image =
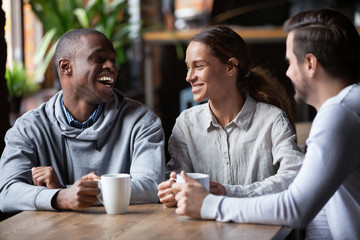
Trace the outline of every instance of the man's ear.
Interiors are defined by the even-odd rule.
[[[317,59],[314,55],[309,53],[310,54],[306,54],[304,62],[304,66],[306,71],[309,75],[311,77],[313,77],[315,75],[316,69],[318,65],[318,63]]]
[[[236,73],[238,66],[238,60],[235,58],[230,58],[228,61],[228,66],[227,68],[228,74],[233,75],[235,73]]]
[[[59,70],[62,74],[69,76],[73,75],[72,74],[72,69],[70,64],[70,60],[68,59],[60,59],[58,64]]]

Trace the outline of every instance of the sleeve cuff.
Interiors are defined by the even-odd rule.
[[[37,210],[57,210],[55,209],[54,209],[51,203],[52,201],[52,199],[57,192],[61,190],[62,189],[50,189],[44,188],[44,189],[40,191],[37,195],[35,199],[35,206]]]
[[[216,219],[218,214],[217,213],[221,202],[224,197],[225,196],[217,196],[212,194],[208,194],[205,198],[202,204],[201,211],[201,218],[204,219]]]
[[[245,197],[244,195],[243,186],[239,185],[233,185],[226,184],[222,185],[224,186],[226,192],[226,196],[231,197]]]

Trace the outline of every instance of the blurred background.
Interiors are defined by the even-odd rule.
[[[0,136],[0,151],[4,148],[4,135],[18,117],[46,101],[61,88],[54,68],[53,57],[56,44],[61,35],[73,28],[95,28],[104,33],[113,43],[117,53],[117,64],[119,75],[116,86],[127,96],[142,102],[152,108],[162,119],[166,137],[168,140],[176,118],[182,110],[195,104],[189,91],[189,85],[185,80],[186,70],[184,55],[187,41],[204,26],[211,24],[225,24],[234,28],[247,42],[251,51],[253,63],[270,69],[285,87],[289,95],[293,96],[294,90],[290,80],[286,77],[285,46],[286,35],[282,31],[281,26],[286,19],[300,11],[322,7],[333,7],[346,14],[356,26],[360,26],[360,1],[349,0],[206,0],[39,0],[2,0],[0,12]],[[310,123],[315,115],[314,109],[304,104],[293,102],[293,112],[298,123]]]

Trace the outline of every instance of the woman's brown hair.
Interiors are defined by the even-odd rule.
[[[231,28],[223,26],[212,26],[207,28],[193,37],[190,42],[194,41],[202,43],[208,46],[211,50],[213,55],[219,59],[223,64],[229,64],[228,60],[235,57],[238,61],[238,68],[237,83],[240,93],[244,96],[248,94],[257,101],[271,104],[283,110],[287,115],[294,128],[294,117],[291,110],[291,101],[285,89],[275,77],[268,70],[258,66],[254,67],[251,67],[250,56],[249,50],[244,40],[234,31]]]

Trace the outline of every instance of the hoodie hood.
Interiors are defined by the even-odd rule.
[[[61,101],[63,94],[62,90],[53,96],[48,102],[46,107],[46,111],[53,129],[54,127],[62,135],[68,138],[72,138],[81,140],[100,141],[104,138],[111,129],[116,119],[119,115],[120,110],[124,103],[124,97],[118,89],[114,89],[111,99],[106,103],[103,110],[101,114],[95,123],[90,127],[86,129],[80,129],[73,127],[69,125],[61,107]]]

